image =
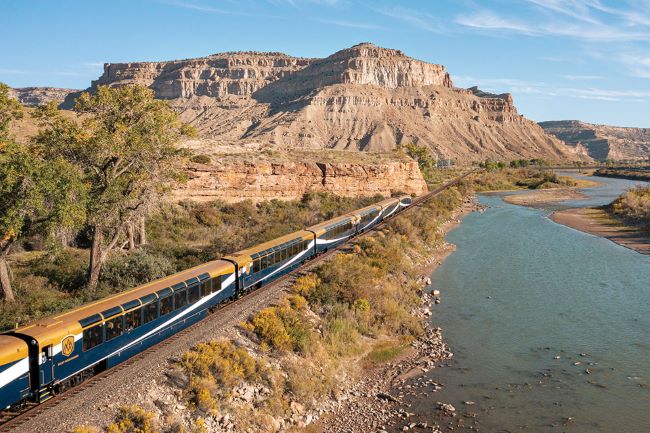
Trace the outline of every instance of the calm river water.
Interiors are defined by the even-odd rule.
[[[428,377],[445,385],[428,399],[415,402],[413,409],[421,413],[434,410],[436,401],[453,403],[461,420],[474,413],[481,432],[569,432],[650,433],[650,258],[603,239],[556,224],[546,217],[549,211],[506,204],[498,195],[483,195],[479,200],[490,207],[483,213],[473,213],[446,239],[459,247],[432,276],[432,287],[441,289],[443,304],[434,307],[433,324],[441,327],[455,356],[448,367],[431,370]],[[585,191],[590,205],[607,203],[635,182],[613,179],[595,178],[606,185]],[[565,204],[572,207],[583,203],[578,201]]]

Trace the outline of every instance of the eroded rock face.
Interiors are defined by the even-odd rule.
[[[315,149],[332,148],[371,151],[387,151],[405,143],[416,143],[430,147],[435,155],[464,162],[482,160],[486,158],[505,159],[541,157],[552,160],[578,159],[580,154],[556,138],[545,133],[538,125],[518,114],[510,94],[494,95],[475,89],[456,89],[444,67],[410,58],[400,51],[364,43],[340,51],[323,59],[296,58],[279,53],[246,52],[217,54],[203,58],[164,62],[107,64],[101,77],[93,83],[93,88],[100,85],[142,84],[151,87],[159,98],[168,99],[184,121],[193,123],[204,137],[217,139],[226,144],[262,143],[281,149],[302,148]]]
[[[540,126],[549,133],[564,141],[570,146],[586,148],[590,157],[597,160],[603,161],[607,159],[620,160],[650,159],[650,128],[633,128],[591,124],[575,120],[567,120],[565,121],[556,121],[540,122]]]
[[[8,95],[12,98],[18,99],[23,105],[33,107],[43,105],[53,101],[61,103],[69,95],[80,91],[73,89],[54,88],[48,87],[26,87],[24,88],[11,88]]]
[[[378,194],[389,196],[393,193],[401,192],[420,195],[428,190],[416,162],[390,162],[382,164],[369,164],[298,162],[277,163],[273,162],[230,161],[212,165],[192,164],[189,171],[190,180],[173,194],[177,200],[188,199],[199,201],[208,201],[219,199],[229,202],[234,202],[249,199],[255,202],[272,199],[289,200],[300,199],[307,192],[323,191],[343,196],[372,196]]]

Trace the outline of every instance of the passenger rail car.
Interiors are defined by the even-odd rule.
[[[238,252],[228,256],[106,298],[49,318],[42,319],[0,335],[0,410],[30,401],[43,403],[59,391],[77,384],[89,377],[120,363],[200,320],[211,310],[228,299],[235,298],[275,280],[316,256],[347,241],[352,237],[368,230],[412,204],[410,196],[404,196],[385,200],[376,204]]]

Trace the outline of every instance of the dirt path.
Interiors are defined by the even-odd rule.
[[[625,225],[609,216],[605,210],[594,208],[577,208],[557,211],[550,215],[550,219],[556,222],[580,231],[606,238],[618,244],[636,251],[642,254],[650,255],[650,234],[639,228]]]

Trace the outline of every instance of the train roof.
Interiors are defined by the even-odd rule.
[[[225,259],[234,261],[241,265],[249,262],[258,256],[262,256],[280,246],[290,244],[295,241],[314,238],[312,233],[306,230],[300,230],[254,246],[237,252],[225,257]]]
[[[382,206],[378,204],[373,204],[349,213],[347,215],[356,217],[361,216],[365,214],[370,211],[380,211],[382,210]]]
[[[121,306],[128,304],[124,310],[140,306],[137,300],[148,295],[154,294],[158,291],[181,283],[199,281],[198,276],[202,280],[234,272],[234,266],[229,262],[221,260],[216,260],[186,270],[114,295],[93,302],[60,314],[32,322],[11,332],[31,336],[39,342],[40,347],[59,343],[63,337],[81,332],[82,328],[94,324],[123,311]]]
[[[317,236],[323,233],[327,228],[346,222],[350,220],[354,220],[357,218],[351,214],[346,215],[334,218],[306,228],[306,230],[314,232]]]
[[[2,366],[28,357],[28,346],[24,340],[8,335],[0,334],[0,366]]]

